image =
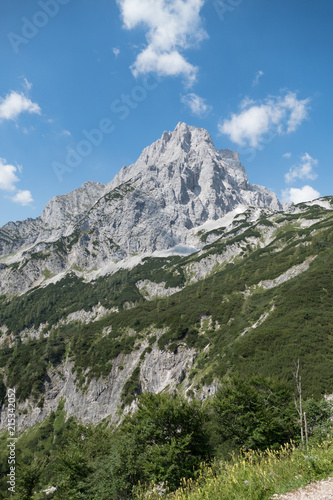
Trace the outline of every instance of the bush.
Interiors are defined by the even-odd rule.
[[[284,384],[274,379],[256,376],[244,381],[238,374],[230,378],[225,378],[220,389],[212,402],[215,440],[219,443],[216,450],[217,454],[227,458],[231,452],[241,449],[247,450],[251,449],[262,450],[269,448],[275,448],[288,441],[294,436],[296,429],[296,414],[290,391]]]
[[[175,396],[164,394],[144,394],[139,398],[138,409],[132,417],[127,417],[122,428],[122,435],[127,436],[134,436],[136,461],[136,466],[132,469],[136,481],[147,482],[153,480],[159,482],[168,482],[169,486],[173,489],[179,486],[181,478],[188,478],[193,476],[195,470],[199,469],[200,463],[210,457],[210,449],[208,433],[205,428],[205,421],[207,417],[200,403],[196,401],[189,402],[180,396]]]

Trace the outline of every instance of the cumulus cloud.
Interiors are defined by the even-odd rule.
[[[261,77],[265,74],[264,73],[262,70],[259,70],[256,74],[254,79],[252,83],[252,86],[257,86]]]
[[[286,183],[291,183],[298,179],[307,179],[314,180],[317,178],[317,174],[313,172],[313,168],[318,164],[318,160],[314,159],[306,152],[303,156],[302,154],[299,164],[293,166],[285,176]]]
[[[298,100],[295,93],[290,92],[284,97],[283,105],[288,113],[289,110],[290,114],[287,123],[287,133],[294,132],[305,119],[307,118],[308,106],[311,100],[308,98],[304,100]]]
[[[0,158],[0,190],[10,193],[13,193],[13,196],[10,196],[11,200],[24,206],[30,204],[33,200],[32,196],[30,191],[26,190],[17,190],[16,183],[20,181],[19,177],[15,174],[22,172],[22,166],[15,166],[7,163],[6,159]]]
[[[307,185],[300,188],[288,188],[282,191],[282,200],[286,202],[291,202],[297,204],[302,202],[311,201],[320,197],[320,193],[309,185]]]
[[[20,114],[24,112],[31,113],[40,114],[41,110],[38,104],[33,102],[27,97],[23,93],[19,93],[15,91],[11,91],[5,98],[0,98],[0,120],[11,120],[17,118]]]
[[[112,49],[113,51],[113,55],[114,53],[115,57],[119,57],[118,56],[120,53],[120,49],[118,48],[114,48]]]
[[[247,98],[240,104],[241,111],[237,114],[232,114],[231,118],[221,121],[218,126],[220,133],[228,135],[231,140],[241,146],[245,146],[249,145],[255,148],[259,146],[264,139],[264,135],[269,133],[279,135],[288,134],[294,131],[307,117],[308,108],[310,99],[298,100],[295,92],[289,92],[284,96],[273,96],[269,97],[263,101],[254,101]]]
[[[18,192],[10,199],[16,203],[18,203],[22,205],[22,206],[26,206],[33,202],[33,199],[30,191],[28,190],[18,190]]]
[[[212,107],[204,102],[207,101],[203,98],[194,93],[188,93],[188,94],[181,96],[181,102],[190,109],[191,113],[197,116],[202,117],[206,116],[211,111]]]
[[[154,72],[161,76],[184,76],[189,84],[193,83],[196,78],[197,68],[187,61],[181,52],[197,45],[208,36],[202,26],[200,12],[205,0],[117,0],[125,28],[129,30],[142,25],[146,30],[147,46],[140,52],[131,68],[134,76]]]
[[[283,158],[287,158],[287,159],[291,158],[292,154],[290,152],[286,152],[288,153],[283,154]]]
[[[19,182],[19,178],[16,175],[18,168],[12,165],[8,164],[7,163],[5,159],[0,158],[0,189],[6,191],[15,191],[15,183]]]

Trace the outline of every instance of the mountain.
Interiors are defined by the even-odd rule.
[[[137,396],[143,392],[179,392],[190,398],[204,398],[215,392],[223,376],[237,371],[245,377],[258,373],[277,376],[292,388],[294,363],[300,358],[304,396],[318,396],[333,393],[332,357],[333,235],[333,196],[284,208],[274,194],[261,187],[251,186],[236,153],[215,150],[208,132],[179,123],[174,132],[163,134],[162,138],[145,150],[134,165],[123,168],[108,186],[88,182],[68,195],[53,198],[38,219],[8,224],[1,229],[0,350],[0,428],[6,429],[8,416],[3,405],[7,388],[15,388],[17,399],[17,427],[19,431],[41,422],[61,405],[67,416],[74,416],[85,423],[118,422],[124,414],[134,409]]]
[[[107,272],[114,272],[121,260],[126,267],[128,259],[138,254],[152,255],[155,251],[165,251],[177,247],[187,254],[202,248],[202,243],[193,230],[208,221],[218,220],[240,205],[280,210],[282,206],[275,194],[260,186],[250,185],[244,168],[239,159],[238,154],[229,150],[216,150],[209,133],[205,130],[179,123],[173,133],[164,132],[161,138],[144,150],[138,160],[129,167],[124,167],[107,186],[90,182],[68,194],[54,197],[46,206],[41,216],[36,219],[14,223],[10,222],[0,229],[0,293],[22,293],[48,280],[71,270],[84,274],[105,268]]]

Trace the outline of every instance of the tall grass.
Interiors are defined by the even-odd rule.
[[[163,498],[174,500],[259,500],[270,499],[275,494],[281,494],[303,486],[315,480],[326,478],[333,473],[333,434],[329,434],[324,442],[319,443],[315,442],[306,449],[301,449],[292,443],[284,445],[279,449],[274,451],[270,450],[263,452],[250,451],[233,458],[230,462],[216,462],[210,465],[203,465],[195,480],[182,481],[182,486],[175,492],[167,494],[165,485],[151,485],[148,489],[140,486],[134,494],[134,498],[152,500]]]

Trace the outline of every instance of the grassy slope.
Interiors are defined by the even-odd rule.
[[[328,433],[326,438],[317,443],[314,439],[307,449],[303,450],[291,443],[286,445],[275,451],[257,452],[250,451],[239,456],[235,456],[228,462],[214,462],[208,465],[203,464],[195,479],[183,483],[181,488],[174,493],[162,497],[171,500],[214,500],[218,498],[232,500],[268,500],[276,493],[284,493],[305,485],[313,481],[325,478],[333,474],[333,435]],[[45,500],[52,497],[41,492],[48,487],[56,485],[61,478],[59,457],[61,457],[65,448],[78,430],[92,437],[92,448],[88,448],[88,456],[82,457],[85,466],[95,462],[99,457],[93,445],[105,431],[106,440],[103,444],[98,441],[97,450],[111,461],[112,453],[107,449],[112,430],[105,428],[103,423],[96,427],[83,428],[74,418],[66,420],[62,402],[56,411],[46,418],[44,422],[36,425],[23,433],[16,442],[17,486],[18,492],[29,469],[33,471],[33,463],[39,464],[42,474],[34,491],[40,492],[33,496],[38,500]],[[9,498],[6,484],[8,469],[7,433],[1,433],[0,438],[0,498]],[[159,487],[154,494],[154,486],[145,486],[136,488],[132,498],[156,500],[160,498]],[[76,456],[73,450],[73,464]],[[67,498],[79,498],[70,495]],[[22,498],[19,493],[15,498]]]
[[[264,453],[249,452],[240,457],[236,457],[229,463],[216,463],[212,466],[204,466],[196,481],[186,481],[183,486],[173,494],[162,496],[171,500],[214,500],[218,498],[228,500],[270,500],[274,494],[282,494],[298,488],[316,480],[325,479],[333,473],[333,438],[331,434],[324,442],[312,444],[306,451],[291,445],[286,445],[276,452],[268,450]],[[161,498],[158,488],[152,486],[149,493],[144,489],[138,491],[136,498],[155,500]]]

